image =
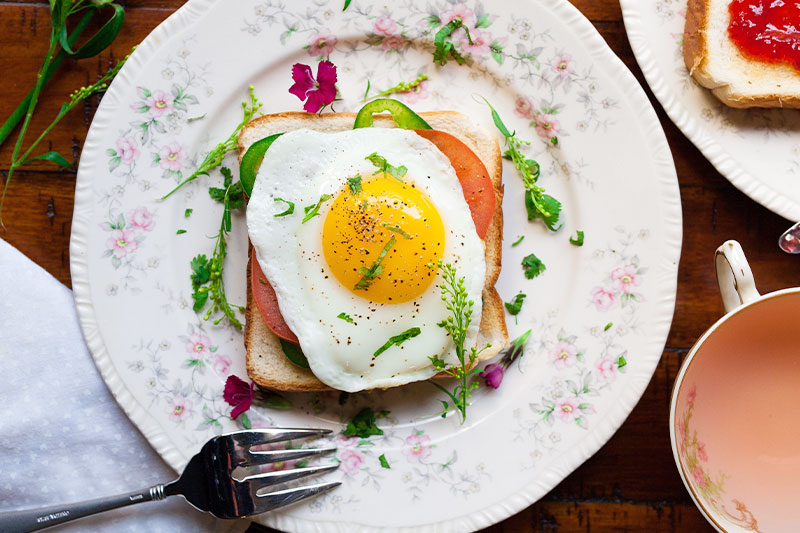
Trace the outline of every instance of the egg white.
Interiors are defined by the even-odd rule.
[[[431,142],[408,130],[380,128],[365,128],[334,133],[322,133],[304,129],[284,134],[271,145],[260,168],[247,209],[248,232],[260,265],[275,290],[280,310],[287,324],[296,335],[313,373],[324,383],[336,389],[351,392],[374,388],[386,388],[432,377],[436,373],[429,359],[430,355],[439,354],[450,364],[457,363],[454,344],[438,323],[450,314],[440,296],[441,274],[422,296],[399,304],[378,304],[356,295],[339,283],[329,269],[323,254],[322,241],[323,224],[335,196],[353,175],[371,176],[377,169],[364,158],[375,151],[392,164],[409,168],[404,181],[413,183],[432,200],[446,228],[443,262],[455,264],[459,277],[464,277],[468,297],[474,301],[472,321],[467,333],[467,346],[475,345],[482,309],[481,294],[485,276],[484,245],[478,236],[456,174],[449,161]],[[421,334],[373,358],[373,353],[390,338],[413,327],[420,327]],[[302,224],[304,207],[316,204],[323,193],[334,197],[321,206],[320,215]],[[276,197],[295,203],[294,215],[281,217],[273,216],[287,209]],[[355,320],[351,324],[336,317],[344,311]]]

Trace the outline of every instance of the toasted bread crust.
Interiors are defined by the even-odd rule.
[[[502,178],[502,162],[499,146],[494,137],[474,127],[466,116],[456,112],[443,111],[420,114],[436,129],[444,131],[458,137],[480,157],[491,177],[496,201],[494,214],[484,240],[485,248],[486,277],[482,294],[483,305],[477,345],[492,344],[490,348],[481,353],[480,360],[490,359],[509,344],[503,303],[494,286],[499,276],[501,267],[503,215],[502,208],[503,191]],[[283,354],[279,340],[264,322],[253,298],[250,263],[253,259],[251,250],[247,271],[247,301],[245,315],[246,320],[244,339],[247,355],[247,374],[259,386],[282,391],[310,391],[331,390],[328,386],[317,379],[311,371],[292,364]],[[239,158],[252,143],[275,131],[288,131],[304,127],[320,131],[340,131],[351,128],[355,117],[353,113],[310,115],[306,113],[286,112],[259,117],[246,125],[239,136]],[[376,116],[374,127],[396,127],[389,116]]]
[[[726,105],[736,108],[762,107],[767,108],[800,108],[800,95],[786,89],[786,80],[800,81],[800,73],[789,65],[769,63],[745,57],[729,39],[727,34],[728,18],[721,20],[715,19],[711,9],[713,0],[688,0],[683,39],[683,54],[684,62],[690,74],[701,86],[711,89],[712,93]],[[715,41],[720,39],[728,39],[724,46]],[[727,65],[712,65],[712,61],[720,62],[725,61]],[[716,52],[712,59],[712,46]],[[724,75],[719,74],[720,69],[724,71]],[[717,28],[716,32],[712,30],[712,26]],[[720,27],[725,29],[720,34]]]

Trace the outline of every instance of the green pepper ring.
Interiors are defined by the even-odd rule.
[[[387,111],[391,114],[392,118],[398,127],[405,129],[433,129],[429,124],[406,105],[396,100],[384,98],[375,100],[364,105],[358,113],[354,123],[353,129],[365,128],[373,126],[374,121],[373,114],[379,113]]]

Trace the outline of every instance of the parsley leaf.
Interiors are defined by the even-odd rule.
[[[354,321],[352,317],[349,314],[342,312],[336,317],[343,320],[349,323],[353,323]]]
[[[284,211],[280,213],[273,215],[275,217],[281,217],[293,214],[295,206],[293,202],[288,201],[281,198],[276,197],[273,202],[282,202],[287,204],[288,208]]]
[[[562,206],[560,202],[550,195],[545,194],[545,189],[537,184],[540,174],[540,166],[535,160],[526,159],[520,150],[523,145],[530,145],[529,141],[524,141],[516,137],[516,132],[511,132],[503,122],[499,115],[492,105],[484,98],[484,102],[489,106],[494,123],[500,133],[504,136],[507,149],[504,153],[504,157],[512,161],[522,178],[525,190],[524,201],[529,220],[541,219],[550,231],[555,231],[560,228],[559,219]]]
[[[474,302],[468,299],[464,277],[458,278],[455,267],[449,263],[444,265],[439,261],[438,266],[442,273],[443,281],[441,285],[442,297],[451,313],[448,317],[436,324],[447,332],[453,340],[459,365],[448,366],[439,354],[430,357],[431,363],[437,371],[442,372],[457,379],[457,383],[452,392],[434,381],[429,382],[447,395],[449,401],[442,401],[444,408],[440,416],[445,417],[449,411],[457,410],[460,415],[462,425],[466,418],[466,411],[472,391],[479,387],[479,383],[473,375],[482,371],[475,364],[479,354],[492,345],[488,344],[479,351],[474,345],[468,350],[465,345],[467,332],[471,322]]]
[[[528,279],[532,279],[543,273],[546,269],[546,267],[542,261],[532,253],[522,259],[522,266],[524,270],[525,276]]]
[[[456,17],[438,30],[434,38],[434,45],[433,62],[443,66],[448,62],[448,56],[454,60],[460,65],[464,64],[466,60],[456,48],[450,37],[453,32],[460,28],[465,30],[469,44],[474,45],[468,29],[463,23],[460,17]]]
[[[393,235],[381,251],[378,257],[369,268],[362,267],[358,270],[358,274],[362,274],[362,278],[358,281],[354,287],[355,290],[365,289],[369,287],[372,281],[383,272],[384,268],[381,263],[390,249],[396,242],[396,239]]]
[[[378,155],[376,151],[364,158],[369,161],[381,171],[390,175],[402,183],[403,182],[402,178],[406,175],[408,168],[403,165],[396,167],[388,163],[385,157]]]
[[[523,241],[525,237],[524,235],[520,235],[518,239],[510,245],[513,247],[517,246],[519,244]]]
[[[393,225],[386,223],[382,224],[382,226],[390,231],[397,233],[404,237],[406,239],[412,239],[412,236],[406,232],[398,225]]]
[[[376,358],[394,345],[399,346],[404,342],[409,339],[417,336],[421,333],[421,329],[418,327],[413,327],[397,335],[390,337],[387,342],[374,352],[373,357]]]
[[[505,307],[512,316],[518,315],[522,308],[523,302],[527,295],[521,292],[514,296],[513,302],[508,302],[504,303]]]
[[[327,194],[323,194],[315,205],[309,206],[304,207],[304,211],[305,215],[302,221],[303,224],[308,221],[314,217],[319,215],[319,211],[320,207],[323,203],[331,198],[331,196]]]
[[[579,230],[575,232],[577,236],[574,240],[571,236],[569,239],[570,244],[572,244],[576,246],[583,246],[584,242],[584,232]]]
[[[381,465],[382,468],[390,469],[391,468],[385,456],[385,454],[381,454],[379,457],[379,461]]]
[[[384,433],[375,423],[375,415],[371,408],[368,407],[363,409],[354,417],[352,421],[348,423],[345,429],[342,433],[345,436],[357,436],[363,438],[367,438],[373,435],[383,435]]]
[[[357,174],[347,180],[351,193],[354,195],[360,194],[362,190],[361,182],[362,178],[360,174]]]

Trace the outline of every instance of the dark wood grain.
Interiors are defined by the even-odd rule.
[[[684,239],[679,273],[676,312],[663,357],[644,395],[623,426],[605,446],[541,500],[515,516],[486,530],[494,533],[548,531],[642,531],[655,532],[712,531],[692,503],[677,474],[669,444],[667,421],[672,384],[682,359],[697,337],[723,313],[712,266],[713,251],[725,240],[733,237],[743,244],[762,293],[800,283],[800,261],[779,251],[774,243],[788,222],[750,200],[718,173],[668,119],[647,88],[628,43],[617,0],[573,0],[574,4],[585,14],[644,87],[661,120],[671,148],[679,178],[684,217]],[[54,169],[46,163],[37,163],[14,175],[3,217],[6,226],[0,235],[69,286],[68,250],[75,172]],[[0,72],[6,73],[0,100],[0,118],[6,117],[32,86],[49,31],[47,1],[0,0]],[[31,131],[41,131],[73,89],[92,82],[183,2],[179,0],[131,0],[126,3],[126,20],[121,34],[110,50],[91,60],[65,62],[57,78],[46,88]],[[49,137],[45,149],[58,151],[76,163],[97,103],[97,98],[67,118]],[[7,169],[11,150],[8,143],[0,149],[0,171]],[[267,530],[253,525],[252,531]]]

